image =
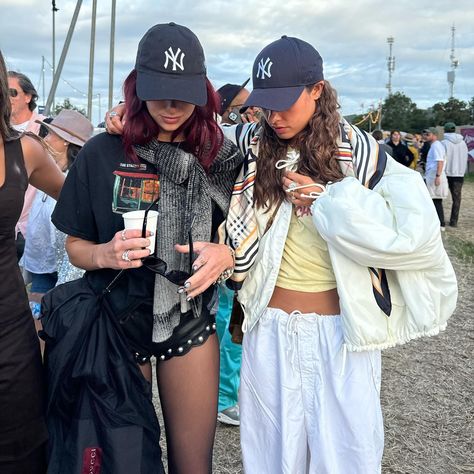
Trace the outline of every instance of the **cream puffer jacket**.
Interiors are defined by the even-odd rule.
[[[419,337],[436,335],[445,328],[448,319],[454,311],[457,299],[457,282],[453,268],[443,246],[437,214],[422,178],[418,173],[389,159],[384,175],[372,191],[350,176],[339,182],[327,186],[327,190],[312,205],[314,223],[327,244],[337,283],[346,348],[352,352],[388,348]],[[265,213],[257,211],[258,230],[261,238],[256,261],[239,291],[239,300],[243,307],[245,316],[243,332],[252,330],[267,307],[275,286],[291,217],[292,205],[285,201],[280,207],[269,230],[262,236],[272,212]],[[385,268],[391,296],[392,308],[390,316],[384,314],[375,301],[368,267]]]

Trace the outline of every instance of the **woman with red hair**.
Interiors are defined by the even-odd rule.
[[[70,172],[52,218],[55,225],[69,235],[66,244],[71,263],[86,270],[85,277],[93,288],[101,291],[123,269],[120,281],[108,297],[121,324],[126,341],[145,378],[152,383],[150,356],[157,358],[157,378],[166,431],[169,473],[211,473],[212,451],[216,423],[219,369],[219,350],[215,332],[216,290],[212,283],[226,279],[234,265],[233,253],[228,246],[213,243],[216,231],[227,212],[233,184],[243,159],[237,148],[223,136],[214,118],[220,103],[206,75],[204,53],[197,37],[185,27],[172,23],[156,25],[148,31],[139,44],[135,67],[126,79],[124,86],[127,119],[122,137],[102,133],[90,140],[83,148]],[[150,209],[155,206],[159,214],[156,232],[144,232],[140,229],[124,229],[122,213],[133,210]],[[201,294],[191,299],[186,290],[191,286]],[[151,239],[155,239],[155,256],[149,256]]]

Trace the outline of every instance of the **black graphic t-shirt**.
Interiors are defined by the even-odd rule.
[[[122,213],[145,208],[159,195],[159,180],[154,166],[143,161],[135,162],[125,155],[120,137],[102,133],[86,143],[69,172],[52,217],[53,223],[63,232],[80,238],[98,243],[110,242],[116,232],[123,229]]]
[[[52,216],[52,221],[57,228],[66,234],[97,243],[108,243],[116,233],[124,228],[122,214],[131,210],[144,209],[159,195],[159,179],[154,166],[142,161],[134,162],[125,155],[120,137],[103,133],[94,137],[85,144],[69,172]],[[128,296],[147,297],[153,294],[154,274],[143,267],[139,269],[127,270],[120,286],[127,289]],[[86,274],[93,287],[101,290],[111,281],[117,272],[110,269],[92,271]]]

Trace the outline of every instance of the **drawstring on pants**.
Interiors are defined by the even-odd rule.
[[[295,368],[295,361],[297,349],[296,347],[297,339],[296,341],[297,330],[298,316],[302,314],[299,310],[295,310],[289,314],[287,323],[286,328],[286,332],[288,343],[288,347],[286,353],[292,367]]]

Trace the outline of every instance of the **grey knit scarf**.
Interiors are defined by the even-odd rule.
[[[191,232],[194,242],[211,240],[213,205],[217,205],[226,216],[228,209],[233,185],[243,158],[237,147],[225,138],[224,143],[207,174],[195,156],[171,145],[154,140],[146,145],[134,146],[137,156],[156,166],[160,184],[160,199],[158,203],[158,223],[156,237],[156,255],[167,263],[167,269],[188,271],[190,255],[177,253],[173,246],[177,243],[188,244],[188,232],[193,221]],[[185,294],[178,294],[176,285],[157,274],[155,279],[154,302],[153,307],[154,319],[152,340],[157,343],[167,340],[180,321],[180,316],[191,309],[195,317],[199,317],[202,309],[202,300],[199,296],[190,305],[186,300]]]

